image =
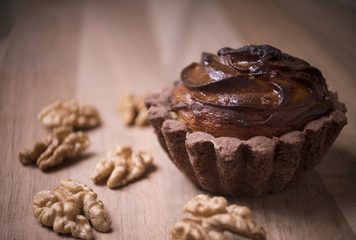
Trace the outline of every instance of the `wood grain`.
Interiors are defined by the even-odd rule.
[[[179,77],[181,69],[193,61],[198,61],[201,51],[214,52],[224,46],[238,47],[252,43],[267,43],[308,61],[322,71],[331,89],[338,92],[341,100],[347,104],[349,122],[323,161],[312,174],[299,184],[280,193],[259,198],[228,198],[229,202],[249,206],[253,211],[256,221],[266,229],[269,239],[356,239],[356,150],[354,146],[356,137],[356,78],[356,51],[353,45],[356,39],[355,12],[334,0],[269,1],[220,1],[184,0],[180,1],[138,0],[133,1],[29,0],[15,26],[0,57],[0,157],[2,164],[0,171],[0,239],[62,239],[71,237],[56,234],[50,229],[39,225],[32,214],[31,201],[35,193],[43,189],[53,189],[61,179],[72,178],[92,186],[106,206],[112,220],[112,231],[108,233],[94,232],[96,239],[168,239],[171,226],[186,215],[181,211],[185,202],[201,192],[177,170],[160,147],[151,128],[125,127],[121,122],[116,111],[117,102],[126,93],[157,92]],[[103,121],[103,126],[88,132],[92,145],[86,154],[45,173],[34,167],[23,167],[17,159],[18,151],[43,138],[48,133],[35,118],[41,108],[57,100],[76,98],[99,108]],[[93,184],[90,179],[95,166],[109,150],[120,144],[131,144],[134,149],[150,151],[155,159],[155,167],[141,180],[121,189],[111,190],[104,186]]]

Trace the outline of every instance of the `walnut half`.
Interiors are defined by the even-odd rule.
[[[104,179],[108,178],[107,184],[110,188],[114,188],[126,185],[127,184],[140,177],[145,171],[150,164],[152,164],[153,160],[152,156],[147,153],[142,151],[138,152],[133,152],[130,146],[119,146],[113,151],[108,152],[106,158],[97,165],[94,174],[92,178],[93,182],[97,183]]]
[[[47,137],[44,142],[39,142],[35,143],[33,147],[29,149],[25,149],[20,152],[18,156],[20,162],[25,165],[30,164],[36,162],[37,166],[42,170],[58,165],[62,163],[63,159],[68,158],[74,157],[85,150],[90,146],[90,142],[88,136],[83,132],[73,132],[73,128],[71,127],[62,126],[53,130],[53,134]]]
[[[136,96],[132,94],[128,94],[121,99],[118,104],[118,110],[122,120],[125,125],[130,125],[143,126],[148,125],[147,114],[148,116],[148,110],[145,104],[144,100],[148,95],[149,94],[144,94],[140,96]]]
[[[236,205],[232,205],[228,206],[226,199],[222,197],[216,197],[210,198],[209,196],[201,194],[189,201],[184,207],[184,211],[192,214],[192,218],[186,218],[176,223],[171,231],[172,239],[175,240],[225,240],[227,239],[223,232],[225,231],[255,240],[266,240],[265,230],[254,223],[251,212],[248,208]]]
[[[55,128],[61,126],[71,126],[76,129],[86,129],[95,127],[99,125],[101,121],[99,115],[97,111],[94,107],[83,104],[74,99],[63,102],[58,101],[42,109],[38,115],[38,119],[42,122],[43,125],[49,128]]]
[[[107,232],[110,228],[110,221],[107,212],[105,211],[103,203],[99,200],[97,200],[97,194],[90,188],[86,185],[69,179],[67,180],[62,180],[60,183],[61,188],[57,188],[52,191],[45,190],[38,192],[34,197],[32,204],[33,212],[39,223],[49,227],[53,227],[54,232],[65,234],[71,233],[75,237],[83,239],[93,239],[93,234],[90,222],[96,230],[102,232]]]

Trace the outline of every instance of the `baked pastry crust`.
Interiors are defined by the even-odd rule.
[[[319,163],[331,146],[347,121],[345,114],[347,109],[344,104],[339,102],[337,93],[331,93],[331,106],[328,114],[306,124],[301,130],[289,132],[279,137],[270,138],[262,136],[253,137],[247,140],[243,140],[233,137],[220,137],[216,138],[209,134],[202,132],[193,132],[183,123],[175,119],[174,113],[170,112],[168,106],[170,96],[175,84],[165,89],[159,94],[155,94],[146,98],[146,104],[149,108],[148,119],[158,137],[160,144],[180,171],[201,188],[215,194],[238,196],[258,196],[282,190],[287,184],[300,180],[313,169]]]

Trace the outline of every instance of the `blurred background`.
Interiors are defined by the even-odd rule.
[[[266,1],[274,5],[279,5],[285,8],[288,15],[296,17],[301,21],[309,21],[310,27],[318,24],[313,24],[310,20],[316,19],[321,17],[325,24],[324,28],[337,28],[337,21],[335,24],[333,17],[337,20],[338,16],[344,15],[340,11],[344,11],[352,15],[356,15],[356,0],[325,0],[303,1],[272,0],[274,1]],[[27,2],[32,4],[41,3],[41,1],[13,0],[0,0],[0,56],[2,56],[9,36],[13,28],[15,23]],[[152,5],[153,9],[155,4],[163,4],[172,14],[173,22],[175,15],[179,14],[180,8],[174,1],[170,1],[160,0],[156,1],[148,0],[145,5]],[[247,5],[247,1],[235,1],[241,10],[244,11],[250,12],[252,19],[255,13],[254,9],[249,9]],[[262,1],[252,1],[256,12],[263,11],[264,7],[267,4]],[[181,2],[196,2],[191,6],[206,5],[210,4],[206,2],[213,2],[211,1],[189,1],[185,0]],[[218,5],[231,6],[231,1],[222,0]],[[111,1],[103,0],[101,5],[105,5],[105,2],[113,2]],[[272,12],[264,11],[266,15],[274,14]],[[325,6],[325,9],[317,9],[321,6]],[[50,0],[45,4],[51,4],[51,0]],[[195,14],[192,10],[189,14]],[[85,2],[92,2],[94,1],[88,0]],[[353,24],[351,18],[349,23]],[[282,16],[275,16],[277,19]],[[257,24],[264,24],[263,21]],[[204,29],[204,31],[208,31],[210,29]],[[116,2],[125,2],[119,0]],[[194,9],[195,11],[200,9]]]
[[[161,36],[156,44],[161,44],[163,61],[168,61],[167,50],[169,44],[177,45],[176,42],[182,40],[185,44],[183,33],[191,33],[189,29],[199,35],[201,49],[197,49],[194,42],[184,45],[189,50],[196,49],[195,56],[201,50],[215,52],[218,47],[233,43],[234,47],[249,43],[265,43],[274,44],[283,49],[276,33],[277,26],[287,34],[280,42],[291,41],[295,44],[300,44],[293,33],[289,35],[289,30],[298,31],[300,26],[294,28],[286,20],[290,19],[308,29],[306,30],[316,32],[315,37],[319,37],[321,42],[332,41],[336,48],[328,47],[327,51],[337,53],[345,45],[352,44],[355,31],[354,23],[356,11],[356,0],[337,0],[289,1],[283,0],[261,1],[229,1],[225,0],[219,1],[195,1],[183,0],[178,2],[174,1],[155,0],[139,1],[130,1],[138,6],[131,8],[133,14],[151,14],[149,17],[151,21],[160,21],[164,19],[165,23],[159,23],[167,28],[152,29]],[[57,5],[58,1],[18,0],[0,0],[0,60],[4,53],[8,40],[15,24],[26,5]],[[121,14],[119,7],[124,1],[114,1],[106,0],[100,1],[78,0],[87,10],[93,6],[98,7],[95,24],[110,24],[115,25],[114,18],[108,19],[109,14]],[[119,33],[124,32],[131,33],[118,25],[112,29]],[[211,40],[211,35],[220,34],[219,39]],[[108,16],[101,16],[99,15],[107,10]],[[339,40],[331,40],[332,36],[338,36]],[[217,25],[221,25],[220,31],[215,31]],[[229,35],[228,28],[236,30]],[[78,7],[78,3],[72,3],[74,9]],[[187,28],[183,30],[176,27],[182,27],[182,23]],[[225,21],[219,20],[223,13]],[[212,12],[212,8],[218,8],[216,12]],[[162,15],[161,10],[164,10],[166,16]],[[351,55],[348,51],[341,54]],[[189,9],[185,9],[182,5],[187,5]],[[82,9],[76,14],[83,14]],[[278,12],[282,10],[283,16]],[[239,43],[236,39],[242,39]],[[176,70],[183,66],[179,65]],[[214,28],[214,32],[209,31]],[[232,34],[236,37],[231,38]],[[141,8],[143,4],[145,9]],[[215,41],[216,45],[211,43]],[[258,41],[252,39],[259,39]]]
[[[9,35],[14,24],[23,7],[26,0],[1,0],[0,3],[0,55],[1,57],[6,44],[6,40]]]

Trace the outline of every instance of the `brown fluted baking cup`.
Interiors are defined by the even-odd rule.
[[[153,95],[145,100],[149,107],[148,120],[154,128],[160,143],[178,169],[198,186],[211,193],[236,196],[260,196],[264,194],[281,191],[287,184],[298,181],[314,169],[324,156],[331,146],[347,121],[345,114],[346,110],[345,105],[339,102],[336,94],[332,94],[332,108],[330,114],[310,122],[300,131],[293,131],[278,137],[271,138],[259,136],[246,140],[230,137],[222,137],[216,138],[209,134],[202,132],[191,132],[187,126],[181,122],[172,118],[167,106],[169,97],[172,87],[163,90],[162,94]]]

